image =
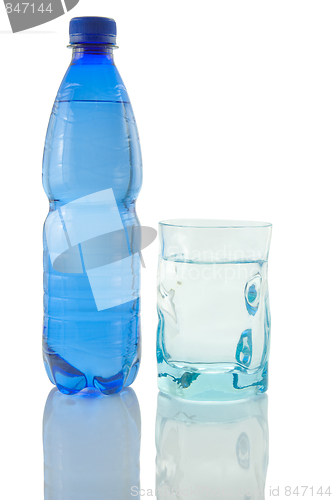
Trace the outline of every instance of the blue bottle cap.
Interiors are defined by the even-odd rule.
[[[77,17],[72,19],[71,19],[69,28],[70,40],[70,44],[83,44],[87,43],[100,44],[107,44],[116,45],[116,36],[117,32],[116,27],[116,23],[112,18],[98,17]]]

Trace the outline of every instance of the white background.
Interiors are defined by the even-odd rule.
[[[143,156],[144,182],[136,207],[142,224],[156,227],[159,219],[189,217],[260,220],[274,223],[269,268],[272,322],[269,399],[270,455],[266,492],[269,498],[269,487],[289,485],[332,486],[332,305],[332,223],[333,5],[331,1],[177,0],[82,0],[71,12],[56,20],[26,32],[11,34],[4,7],[0,5],[1,81],[1,297],[1,393],[0,438],[3,460],[0,493],[4,499],[43,498],[42,412],[50,386],[41,360],[42,306],[42,226],[49,207],[41,182],[43,144],[52,103],[71,56],[68,44],[68,22],[73,16],[96,15],[112,17],[117,21],[119,49],[114,58],[129,92],[139,128]],[[154,429],[157,391],[155,354],[157,242],[143,251],[147,268],[142,270],[143,357],[141,370],[134,387],[140,403],[142,416],[141,484],[143,488],[154,488]]]

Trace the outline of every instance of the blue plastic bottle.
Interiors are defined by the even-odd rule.
[[[140,301],[139,297],[140,275],[140,228],[134,205],[142,184],[141,152],[136,124],[126,89],[114,63],[113,55],[116,39],[116,23],[111,19],[96,17],[73,18],[70,23],[70,42],[73,49],[72,60],[58,91],[51,115],[46,138],[43,163],[43,185],[50,202],[50,210],[44,225],[44,310],[43,353],[46,370],[51,381],[62,393],[73,394],[87,387],[96,387],[105,394],[115,393],[134,382],[140,362]]]

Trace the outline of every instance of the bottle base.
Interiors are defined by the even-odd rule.
[[[49,379],[53,385],[55,385],[60,392],[67,395],[74,395],[85,389],[90,388],[96,389],[105,395],[109,395],[118,393],[123,389],[131,385],[135,380],[139,370],[140,360],[136,361],[129,371],[122,371],[113,376],[106,378],[95,376],[90,379],[83,373],[68,363],[59,356],[57,354],[43,351],[44,366]]]

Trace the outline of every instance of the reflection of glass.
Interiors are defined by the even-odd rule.
[[[166,221],[159,223],[160,249],[157,296],[159,320],[157,339],[158,383],[161,391],[188,399],[201,400],[237,399],[251,396],[267,391],[267,372],[270,331],[270,317],[267,275],[267,264],[271,232],[271,225],[267,223],[211,220],[185,220]]]
[[[134,390],[127,388],[117,395],[105,396],[96,391],[86,390],[76,395],[69,397],[54,389],[50,393],[46,403],[44,415],[44,460],[45,500],[116,500],[131,498],[131,487],[136,492],[139,488],[140,415],[140,409]]]
[[[266,395],[257,396],[247,400],[231,402],[193,402],[171,397],[160,393],[158,399],[156,431],[157,464],[156,475],[157,500],[175,499],[220,500],[224,499],[255,500],[263,499],[268,461],[268,436],[267,407],[268,399]]]

